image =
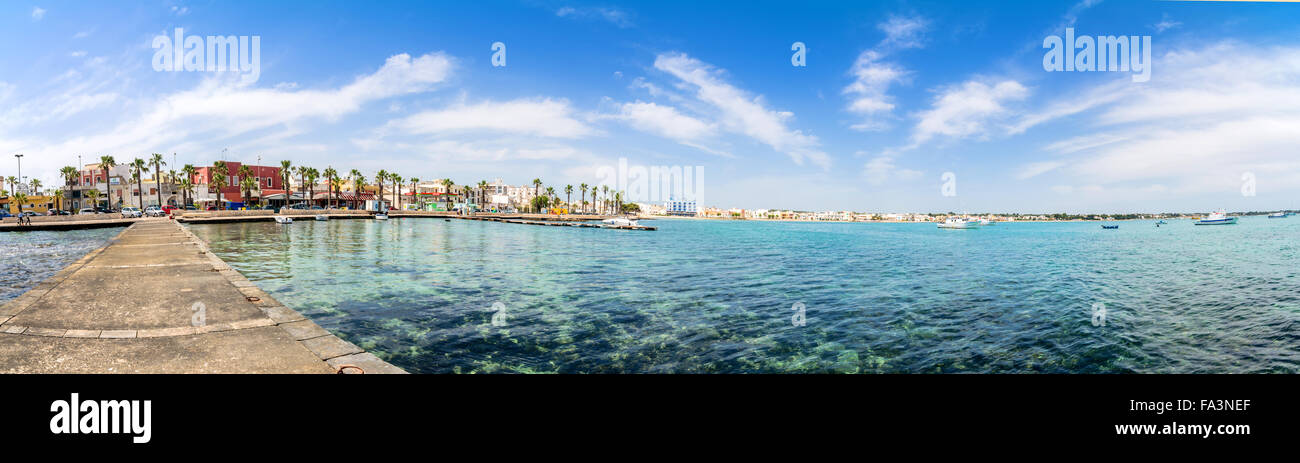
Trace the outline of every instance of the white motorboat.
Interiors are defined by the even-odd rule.
[[[639,226],[639,223],[635,220],[630,219],[626,218],[613,218],[609,219],[604,219],[601,223],[608,225],[624,227],[633,226],[631,227]]]
[[[1225,211],[1221,210],[1211,214],[1206,218],[1199,220],[1194,223],[1196,225],[1228,225],[1237,223],[1237,217],[1228,217]]]
[[[1286,212],[1278,212],[1267,215],[1269,216],[1267,217],[1271,219],[1278,218],[1284,218],[1288,217],[1289,214]]]
[[[939,229],[973,229],[978,228],[978,222],[969,221],[965,219],[961,218],[950,217],[943,222],[937,224]]]
[[[327,215],[323,214],[318,214],[314,217],[316,221],[328,221],[329,219]]]
[[[388,220],[388,215],[385,213],[379,213],[374,216],[375,221],[376,220]]]
[[[293,222],[292,218],[285,216],[274,216],[274,220],[279,224],[289,224],[293,223]]]

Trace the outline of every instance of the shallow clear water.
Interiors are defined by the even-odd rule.
[[[1008,223],[977,230],[938,230],[933,224],[801,223],[656,220],[659,231],[620,231],[419,218],[317,222],[198,225],[191,227],[222,257],[265,290],[335,333],[411,372],[1027,372],[1084,373],[1125,372],[1298,372],[1300,361],[1300,218],[1268,220],[1259,216],[1232,226],[1196,227],[1182,220],[1157,228],[1150,222],[1122,222],[1120,230],[1102,230],[1098,223]],[[806,326],[793,326],[794,304],[806,306]],[[504,305],[504,327],[493,327],[494,302]],[[1106,306],[1105,326],[1094,326],[1094,305]]]
[[[0,233],[0,303],[17,297],[91,251],[103,245],[122,231],[122,228],[102,228],[89,230],[10,232]]]

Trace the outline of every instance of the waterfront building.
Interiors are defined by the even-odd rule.
[[[232,161],[226,161],[226,185],[217,191],[211,184],[215,167],[211,165],[198,167],[195,176],[190,180],[195,186],[195,202],[213,202],[222,201],[227,202],[229,207],[240,207],[244,205],[244,191],[240,184],[239,171],[243,163]],[[286,191],[280,174],[281,170],[279,166],[259,166],[249,165],[256,183],[250,195],[250,200],[259,203],[263,194],[284,194]]]
[[[678,200],[670,198],[665,204],[666,214],[676,216],[697,216],[698,212],[696,202],[692,200]]]

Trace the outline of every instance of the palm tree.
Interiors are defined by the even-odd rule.
[[[197,169],[191,164],[187,164],[183,166],[182,171],[185,175],[185,179],[189,182],[190,187],[188,193],[192,193],[194,182],[194,178],[197,173]],[[192,198],[192,194],[187,194],[185,198],[185,205],[189,205]],[[182,186],[184,190],[184,182],[183,181]]]
[[[104,175],[103,177],[105,185],[105,194],[106,202],[111,202],[111,196],[109,174],[109,170],[117,165],[112,155],[105,155],[100,157],[100,165],[103,171]]]
[[[29,184],[33,192],[38,196],[40,195],[40,189],[42,185],[39,179],[32,179]]]
[[[378,208],[382,209],[382,204],[384,199],[383,190],[384,181],[388,180],[389,173],[385,170],[381,169],[376,175],[376,185],[378,189],[378,196],[379,204]]]
[[[94,189],[86,191],[86,195],[92,202],[94,208],[98,208],[98,198],[99,194],[98,190],[92,190]]]
[[[183,205],[188,205],[194,189],[194,186],[190,178],[186,178],[181,180],[180,184],[180,188],[182,193]]]
[[[152,153],[151,158],[148,162],[149,166],[153,167],[155,171],[155,175],[154,179],[155,181],[158,205],[161,209],[162,204],[161,185],[161,166],[166,165],[161,154],[157,153]]]
[[[327,185],[327,197],[330,197],[327,200],[327,206],[329,203],[329,199],[332,199],[333,195],[333,190],[334,180],[337,175],[337,171],[330,166],[328,166],[323,172]]]
[[[13,193],[11,202],[16,208],[16,212],[20,217],[22,213],[22,207],[26,202],[28,198],[27,194],[21,193]]]
[[[417,186],[420,181],[420,178],[410,177],[411,186],[412,202],[415,202],[417,198]]]
[[[616,192],[615,197],[615,210],[616,214],[623,214],[623,192],[619,191],[621,192]]]
[[[308,197],[309,205],[314,205],[314,191],[317,181],[320,177],[320,172],[314,168],[309,168],[307,173],[308,187]]]
[[[488,184],[485,180],[481,180],[478,184],[480,198],[479,203],[481,205],[486,205],[487,203],[486,195]]]
[[[565,204],[566,212],[571,213],[572,206],[571,205],[571,194],[574,189],[572,185],[566,185],[564,191],[566,194],[566,199]]]
[[[334,193],[334,203],[331,207],[337,208],[340,200],[341,190],[345,183],[343,179],[336,176],[333,180],[329,181],[329,186],[333,189]]]
[[[65,189],[60,191],[65,195],[71,193],[70,189],[73,184],[74,180],[78,175],[77,169],[72,166],[66,166],[60,169],[60,175],[65,179]]]
[[[548,198],[548,207],[553,209],[556,202],[555,191],[553,187],[546,187],[546,195]]]
[[[142,210],[144,208],[143,203],[142,172],[146,165],[146,163],[143,159],[137,158],[132,161],[130,165],[133,171],[132,177],[137,184],[137,191],[139,206]]]
[[[586,194],[589,188],[589,185],[585,183],[580,183],[581,197],[581,201],[580,205],[583,210],[580,212],[585,212],[585,206],[587,203],[586,198]]]
[[[357,210],[363,210],[364,206],[360,192],[366,187],[368,186],[366,179],[363,175],[353,179],[354,185],[357,191]]]
[[[354,207],[360,199],[360,192],[361,184],[364,183],[365,178],[361,175],[360,171],[356,169],[352,169],[349,174],[349,178],[353,181],[355,197],[354,202]]]
[[[64,193],[65,193],[63,189],[55,189],[52,194],[55,199],[55,209],[61,210],[64,209]]]
[[[402,208],[402,199],[400,191],[400,187],[404,182],[405,179],[396,173],[390,174],[390,179],[392,182],[394,193],[396,197],[399,212]]]
[[[606,199],[604,200],[602,209],[602,213],[608,213],[609,191],[609,186],[607,185],[602,186],[603,194]]]
[[[292,171],[291,169],[292,165],[290,160],[283,160],[279,162],[281,166],[280,176],[282,181],[282,185],[286,192],[286,205],[288,205],[288,200],[291,195],[289,185],[289,177]]]
[[[448,178],[441,181],[442,185],[444,186],[445,192],[449,196],[452,192],[452,188],[455,183]]]
[[[244,203],[246,208],[250,206],[251,200],[251,192],[252,186],[256,183],[249,181],[253,176],[253,171],[248,165],[244,164],[238,169],[239,185],[243,194]]]
[[[536,178],[532,181],[532,185],[533,183],[535,189],[534,193],[534,197],[537,197],[539,192],[540,186],[542,185],[542,181],[538,178]],[[538,211],[533,211],[536,212]]]
[[[218,210],[224,209],[224,198],[221,191],[227,184],[228,168],[225,161],[214,161],[209,188],[216,190],[217,196]]]

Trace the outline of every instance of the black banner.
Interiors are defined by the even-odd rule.
[[[2,427],[5,436],[45,448],[119,448],[133,451],[201,449],[215,441],[239,446],[268,442],[313,444],[297,448],[328,453],[332,446],[421,446],[435,442],[482,445],[504,442],[543,445],[573,441],[659,446],[684,442],[736,445],[739,437],[750,451],[760,442],[823,446],[835,441],[927,445],[940,454],[955,450],[949,444],[1008,444],[1018,449],[1073,445],[1180,450],[1245,448],[1287,442],[1297,429],[1292,419],[1299,410],[1295,376],[930,376],[908,375],[870,376],[336,376],[8,376],[1,379],[11,400]],[[104,410],[124,411],[114,418]]]

